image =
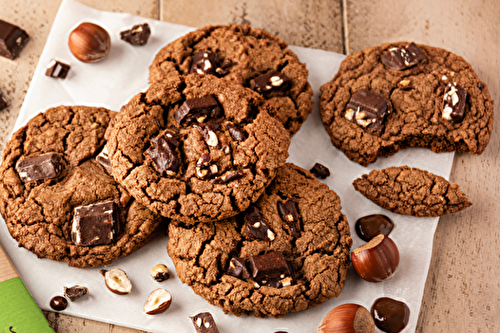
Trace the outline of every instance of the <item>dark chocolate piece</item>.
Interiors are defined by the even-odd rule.
[[[467,96],[467,91],[455,82],[447,85],[444,91],[444,100],[442,114],[442,118],[449,121],[453,123],[459,123],[463,120],[465,113],[465,107]]]
[[[373,131],[381,131],[383,127],[383,122],[385,117],[388,112],[388,104],[386,99],[381,95],[365,89],[360,89],[352,96],[344,112],[344,117],[348,120],[353,122],[364,128],[367,128]]]
[[[212,315],[208,312],[204,312],[198,314],[191,317],[190,317],[192,321],[196,331],[196,333],[219,333],[218,327],[217,326],[214,320]]]
[[[404,303],[387,297],[383,297],[376,300],[372,306],[371,310],[371,314],[377,327],[384,332],[391,333],[397,333],[402,331],[408,324],[410,313],[409,307]]]
[[[201,179],[205,179],[209,178],[214,175],[218,172],[218,168],[216,164],[211,164],[211,156],[208,154],[202,154],[200,158],[198,160],[196,166],[196,173],[197,177]]]
[[[29,37],[25,31],[14,25],[4,21],[0,19],[0,56],[2,56],[12,60],[16,58],[29,39]]]
[[[250,206],[247,210],[244,217],[245,223],[243,231],[244,235],[249,238],[259,239],[267,241],[272,241],[275,239],[275,235],[269,226],[265,221],[255,206]]]
[[[288,78],[284,75],[278,71],[272,70],[255,78],[255,79],[251,80],[251,88],[256,91],[260,93],[267,93],[273,91],[277,91],[282,92],[288,90],[290,86],[290,82]]]
[[[246,265],[246,263],[244,259],[237,257],[233,257],[230,261],[229,266],[227,272],[230,275],[238,278],[247,279],[251,278],[251,276]]]
[[[220,149],[221,147],[219,140],[215,131],[219,129],[219,125],[215,123],[211,122],[208,123],[203,125],[193,125],[203,136],[208,146]]]
[[[64,287],[64,294],[70,301],[74,301],[88,293],[88,288],[87,288],[83,286],[75,285],[76,286],[68,287]]]
[[[319,163],[315,163],[315,165],[310,170],[310,172],[314,174],[317,178],[324,179],[325,179],[330,176],[330,172],[328,168],[325,166]]]
[[[201,75],[205,74],[209,74],[216,75],[217,71],[216,71],[220,66],[220,60],[217,55],[209,51],[201,52],[194,54],[192,64],[190,70],[190,74],[197,73]]]
[[[9,105],[7,101],[4,97],[2,93],[0,91],[0,111],[4,109]]]
[[[289,228],[292,235],[296,237],[300,237],[300,222],[298,214],[296,204],[297,206],[296,198],[291,198],[293,199],[288,200],[283,204],[282,202],[278,202],[278,210],[282,219]]]
[[[145,24],[134,25],[131,29],[122,31],[120,33],[120,38],[125,41],[133,45],[145,45],[150,37],[151,31],[148,23],[143,23]]]
[[[58,311],[62,311],[66,309],[68,305],[68,302],[64,297],[60,296],[55,296],[51,299],[50,304],[50,306],[53,310]]]
[[[367,242],[376,236],[383,233],[386,237],[390,234],[394,227],[394,224],[390,218],[384,215],[378,214],[374,214],[359,218],[355,224],[355,228],[356,232],[361,239]]]
[[[100,152],[96,158],[96,161],[100,163],[110,175],[111,173],[112,167],[109,159],[108,152],[106,146],[104,146],[104,147],[101,152]]]
[[[185,101],[174,113],[174,117],[178,124],[188,124],[194,121],[199,123],[203,123],[209,117],[213,119],[219,117],[222,111],[216,100],[213,96],[210,95],[199,98],[196,98]]]
[[[484,84],[482,82],[478,82],[477,86],[482,92],[484,89]]]
[[[45,75],[51,77],[65,79],[70,69],[70,65],[61,62],[56,60],[52,60],[47,67],[47,69]]]
[[[179,142],[178,137],[175,133],[169,130],[165,130],[165,131],[155,138],[151,139],[152,146],[146,151],[154,163],[158,172],[162,174],[165,173],[170,175],[175,174],[178,170],[181,163],[180,158],[176,150]]]
[[[261,286],[263,285],[276,288],[284,287],[292,285],[294,281],[292,275],[289,265],[285,259],[283,253],[275,251],[277,252],[272,252],[262,255],[252,256],[249,261],[253,280]]]
[[[418,47],[414,42],[402,48],[392,48],[381,56],[382,63],[390,69],[401,70],[411,67],[426,60],[427,58]]]
[[[58,177],[61,173],[63,169],[63,165],[61,160],[59,154],[55,153],[49,153],[41,155],[34,157],[26,158],[18,161],[16,165],[16,169],[20,177],[23,182],[30,182],[32,181],[49,179]]]
[[[108,201],[75,208],[71,235],[73,243],[82,246],[87,246],[109,244],[113,242],[117,233],[119,232],[119,214],[117,205],[112,201]]]
[[[212,184],[225,184],[229,182],[243,177],[244,175],[243,171],[239,170],[236,171],[231,173],[227,173],[223,175],[212,180],[211,181]]]
[[[225,126],[229,132],[234,141],[241,141],[245,140],[245,134],[237,128],[234,124],[230,123],[226,123]]]

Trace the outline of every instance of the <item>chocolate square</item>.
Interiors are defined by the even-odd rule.
[[[277,71],[273,70],[259,76],[252,80],[251,81],[251,88],[256,91],[263,94],[268,93],[273,91],[284,92],[290,88],[290,82],[288,78],[283,74]]]
[[[218,333],[219,331],[217,326],[212,315],[208,312],[203,312],[190,317],[194,326],[196,333]]]
[[[390,69],[401,70],[412,67],[417,64],[423,62],[428,58],[425,55],[416,44],[412,42],[406,46],[401,48],[396,47],[392,48],[381,56],[382,63]]]
[[[244,279],[249,279],[251,276],[248,270],[245,260],[241,258],[237,257],[233,257],[230,261],[227,273],[232,276]]]
[[[16,163],[16,169],[20,177],[23,182],[28,182],[40,180],[50,179],[58,177],[61,173],[63,169],[63,165],[59,154],[55,153],[49,153],[41,155],[35,157],[31,157],[20,160]]]
[[[212,95],[208,95],[200,98],[195,98],[187,100],[174,112],[174,117],[178,124],[182,124],[186,125],[192,122],[202,123],[209,118],[215,119],[221,115],[221,109],[216,99]]]
[[[252,278],[257,284],[277,288],[289,286],[294,283],[291,270],[282,252],[269,252],[271,253],[250,257],[249,264],[252,274]]]
[[[16,58],[29,39],[29,37],[25,31],[14,25],[4,21],[0,19],[0,56],[2,56],[12,60]]]
[[[384,119],[389,112],[387,100],[382,96],[376,93],[366,89],[360,89],[353,95],[348,103],[345,111],[344,112],[344,117],[348,120],[357,124],[362,127],[374,132],[380,132],[383,128]]]
[[[83,246],[102,245],[113,243],[116,235],[119,231],[119,215],[118,206],[112,201],[103,202],[84,206],[76,207],[74,211],[74,216],[73,220],[71,237],[73,242],[77,245]]]
[[[70,65],[60,62],[56,60],[52,60],[47,67],[47,69],[45,75],[51,77],[65,79],[70,69]]]
[[[455,82],[447,85],[444,91],[444,98],[442,114],[442,118],[449,121],[453,123],[460,123],[463,119],[465,115],[465,107],[467,98],[467,94],[466,90]]]

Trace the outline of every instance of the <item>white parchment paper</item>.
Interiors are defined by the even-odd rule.
[[[345,288],[340,296],[312,309],[292,314],[280,319],[262,319],[246,316],[224,315],[221,309],[210,305],[179,280],[175,273],[175,268],[166,251],[167,238],[162,235],[129,257],[118,260],[104,268],[119,267],[126,271],[133,283],[133,293],[120,297],[108,291],[98,268],[84,270],[70,267],[66,264],[38,258],[30,252],[17,246],[0,217],[0,241],[15,265],[39,306],[50,311],[49,300],[57,294],[62,294],[63,286],[79,284],[89,287],[90,295],[70,304],[64,313],[154,332],[194,332],[189,316],[204,311],[212,312],[221,332],[273,332],[281,330],[293,333],[314,331],[326,313],[337,305],[349,302],[358,303],[369,309],[377,298],[384,296],[404,301],[411,309],[410,322],[404,332],[414,332],[416,326],[432,251],[433,237],[439,218],[418,218],[394,214],[380,208],[353,189],[352,181],[363,173],[394,165],[407,165],[422,168],[448,179],[453,161],[453,153],[439,155],[423,149],[408,149],[388,158],[382,158],[367,168],[350,161],[337,149],[333,147],[319,117],[319,87],[333,78],[344,56],[336,53],[298,47],[290,47],[308,67],[310,82],[314,90],[315,109],[292,141],[289,161],[309,170],[317,161],[328,167],[333,175],[323,181],[340,196],[344,212],[350,223],[354,249],[364,243],[354,233],[354,223],[361,216],[376,213],[385,214],[393,220],[396,226],[391,235],[400,250],[400,265],[394,277],[389,281],[375,284],[366,282],[359,278],[351,268]],[[15,131],[35,115],[49,108],[60,104],[102,106],[116,111],[134,95],[147,89],[148,68],[160,47],[193,29],[187,27],[125,14],[98,11],[71,0],[64,0],[61,5],[33,78],[15,127]],[[106,28],[111,36],[112,48],[106,60],[93,64],[82,64],[72,56],[67,46],[70,31],[84,21],[94,22]],[[167,289],[173,296],[172,305],[165,313],[157,316],[148,316],[143,313],[142,307],[150,292],[159,287]],[[148,22],[152,30],[151,38],[145,46],[133,46],[119,40],[119,32],[133,25]],[[71,72],[65,80],[45,77],[44,72],[52,58],[71,64]],[[150,268],[160,262],[165,263],[173,273],[170,279],[161,283],[154,282],[149,274]]]

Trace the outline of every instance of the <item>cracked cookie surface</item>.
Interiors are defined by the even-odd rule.
[[[313,92],[311,87],[307,80],[308,74],[306,67],[288,47],[284,41],[263,30],[252,28],[247,24],[243,25],[230,25],[210,26],[191,32],[167,45],[159,51],[150,67],[149,82],[153,82],[167,78],[190,74],[194,56],[198,53],[208,51],[216,55],[221,68],[211,68],[213,74],[221,77],[225,80],[235,82],[248,88],[252,88],[252,80],[271,71],[277,71],[289,79],[289,87],[281,91],[272,91],[261,93],[263,97],[276,108],[277,112],[273,113],[284,125],[291,135],[297,132],[312,110],[313,106],[312,98]]]
[[[435,217],[457,212],[466,208],[472,205],[461,191],[459,187],[455,182],[451,184],[444,178],[423,170],[406,166],[400,167],[390,167],[380,170],[374,170],[369,173],[364,175],[353,182],[355,189],[372,201],[383,208],[399,214],[410,215],[422,217],[431,216]]]
[[[40,257],[60,261],[65,261],[71,266],[82,268],[105,265],[121,257],[127,256],[148,242],[154,235],[162,220],[160,216],[152,212],[132,199],[126,190],[116,182],[94,158],[105,144],[105,132],[109,122],[117,113],[103,108],[76,106],[58,106],[39,114],[29,121],[27,125],[15,132],[5,148],[3,161],[0,167],[0,211],[12,236],[22,246]],[[84,206],[111,199],[120,209],[120,230],[111,244],[91,246],[79,246],[72,242],[71,234],[74,208]],[[57,178],[27,182],[22,181],[15,167],[18,161],[46,153],[57,153],[62,162],[63,169]]]
[[[156,82],[146,92],[136,95],[121,111],[110,126],[107,147],[115,179],[128,189],[134,197],[152,210],[166,217],[189,224],[219,220],[231,217],[244,210],[262,194],[265,188],[274,178],[276,169],[285,164],[291,137],[280,122],[269,114],[274,110],[256,92],[209,75],[192,74],[185,77],[179,77]],[[179,118],[190,108],[186,106],[204,103],[208,97],[219,109],[216,115],[192,115],[198,117],[191,122],[184,123],[183,119],[191,117],[190,113],[178,122]],[[172,163],[165,163],[159,169],[158,158],[152,158],[152,149],[158,145],[162,136],[170,141],[170,153],[166,152]]]
[[[486,86],[478,77],[470,65],[463,58],[443,49],[424,45],[418,45],[427,60],[401,70],[389,69],[381,60],[382,55],[396,48],[403,48],[409,44],[405,42],[399,42],[368,48],[348,56],[342,63],[338,72],[332,80],[321,87],[320,107],[323,124],[329,135],[333,145],[341,150],[348,158],[365,166],[373,162],[380,156],[389,156],[404,148],[413,147],[421,147],[428,148],[437,153],[453,151],[480,154],[484,151],[490,139],[493,126],[493,103]],[[351,98],[359,89],[366,89],[384,97],[388,101],[389,112],[384,121],[383,129],[377,133],[370,132],[346,118],[344,113]],[[465,89],[467,94],[464,117],[460,122],[455,123],[446,119],[443,115],[443,104],[446,86],[454,83]]]
[[[348,257],[352,241],[347,219],[341,212],[340,198],[322,182],[319,182],[310,172],[288,163],[277,171],[277,175],[264,194],[254,205],[256,211],[251,209],[226,221],[198,224],[192,227],[173,221],[169,227],[168,253],[175,265],[177,274],[182,282],[192,287],[193,291],[215,305],[221,307],[226,313],[230,312],[238,316],[246,313],[261,317],[281,317],[291,312],[301,311],[319,304],[339,295],[343,288],[348,272],[349,261]],[[262,285],[256,288],[255,281],[227,274],[231,259],[236,257],[247,260],[254,256],[266,254],[280,251],[292,267],[294,284],[277,288]],[[261,221],[265,221],[272,232],[271,241],[261,238],[250,237],[245,231],[246,216],[250,211],[253,217],[258,211]],[[296,234],[282,218],[279,206],[295,200],[298,217]]]

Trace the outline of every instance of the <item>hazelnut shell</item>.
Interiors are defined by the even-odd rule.
[[[357,304],[347,303],[336,307],[329,312],[327,314],[322,320],[317,330],[318,333],[373,333],[375,328],[373,319],[369,311],[365,308]]]

